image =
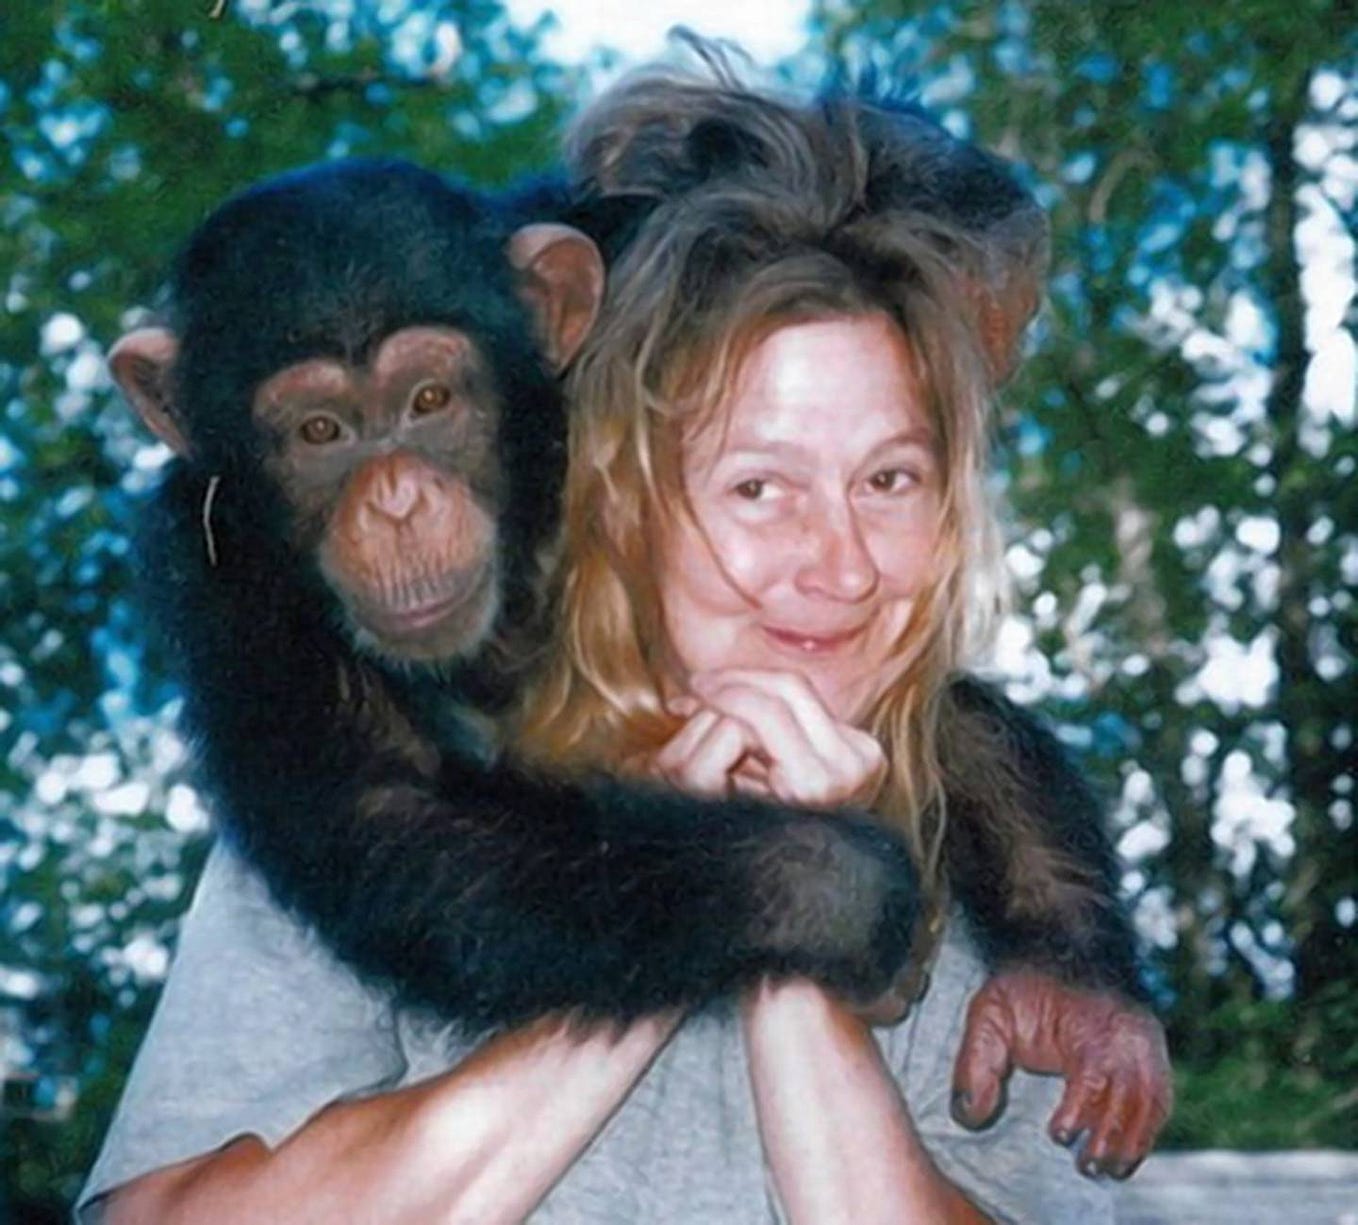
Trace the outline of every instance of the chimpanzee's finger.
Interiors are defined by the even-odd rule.
[[[1050,1135],[1057,1143],[1069,1147],[1082,1129],[1082,1121],[1088,1113],[1085,1088],[1078,1079],[1068,1079],[1064,1084],[1063,1094],[1056,1110],[1050,1118],[1048,1129]]]
[[[1049,1132],[1056,1142],[1069,1147],[1082,1133],[1091,1135],[1100,1119],[1109,1082],[1106,1075],[1096,1070],[1082,1068],[1068,1073],[1062,1098],[1049,1123]]]
[[[1119,1180],[1129,1177],[1149,1153],[1156,1131],[1153,1122],[1155,1107],[1154,1098],[1144,1083],[1138,1082],[1131,1087],[1125,1121],[1115,1150],[1104,1164],[1107,1174]]]
[[[899,1023],[908,1014],[915,997],[894,985],[865,1005],[849,1005],[859,1017],[870,1025],[876,1027],[890,1026]]]
[[[1167,1058],[1142,1065],[1136,1084],[1136,1106],[1131,1123],[1126,1130],[1122,1146],[1122,1160],[1118,1168],[1110,1171],[1115,1178],[1124,1179],[1131,1176],[1149,1154],[1172,1109],[1172,1083]]]
[[[1013,1025],[1011,1013],[999,996],[983,987],[973,999],[968,1009],[965,1032],[954,1066],[952,1108],[953,1119],[965,1127],[978,1130],[993,1121],[1003,1105],[1006,1082],[1013,1069]]]
[[[1139,1097],[1134,1086],[1119,1078],[1112,1081],[1102,1100],[1102,1106],[1081,1157],[1081,1170],[1090,1175],[1111,1174],[1124,1166],[1126,1135],[1139,1105]]]

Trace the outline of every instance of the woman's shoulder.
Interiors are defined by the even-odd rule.
[[[347,1016],[354,1025],[380,1024],[388,1009],[386,997],[362,981],[333,955],[311,927],[289,912],[271,893],[262,876],[229,844],[219,841],[210,851],[192,901],[179,926],[179,940],[166,989],[171,998],[212,1001],[234,998],[241,1006],[230,1009],[231,1028],[248,1027],[251,1013],[268,1016],[270,1010],[311,1001],[308,1009],[327,1008],[332,1016]]]

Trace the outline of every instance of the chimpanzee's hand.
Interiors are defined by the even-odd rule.
[[[966,1030],[954,1069],[953,1114],[960,1124],[975,1129],[988,1125],[1002,1109],[1005,1082],[1015,1065],[1033,1073],[1062,1075],[1067,1081],[1064,1096],[1049,1125],[1053,1138],[1069,1147],[1084,1133],[1086,1139],[1077,1162],[1083,1174],[1126,1178],[1141,1164],[1170,1113],[1173,1096],[1171,1074],[1163,1030],[1153,1015],[1114,992],[1094,992],[1068,986],[1037,971],[1015,970],[998,974],[984,985],[969,1005]]]

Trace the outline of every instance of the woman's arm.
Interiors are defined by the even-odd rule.
[[[904,1101],[866,1024],[816,985],[803,979],[753,987],[742,1000],[742,1018],[763,1148],[780,1200],[795,1225],[920,1220],[968,1223],[989,1221],[937,1168],[920,1141]],[[787,802],[819,807],[869,802],[880,783],[886,761],[874,738],[833,718],[810,685],[798,674],[733,669],[692,679],[697,698],[675,705],[691,718],[656,758],[655,771],[675,786],[710,793],[736,789],[770,793]]]
[[[814,984],[801,980],[753,988],[742,1001],[742,1018],[762,1142],[780,1200],[793,1225],[871,1225],[920,1220],[968,1225],[989,1221],[936,1167],[920,1140],[898,1088],[885,1067],[869,1028]]]
[[[255,1138],[239,1139],[214,1154],[146,1174],[112,1193],[106,1219],[114,1225],[258,1220],[284,1223],[345,1220],[372,1222],[517,1222],[530,1212],[605,1123],[674,1031],[677,1016],[644,1018],[623,1030],[601,1024],[582,1030],[554,1018],[494,1040],[449,1073],[399,1091],[329,1106],[274,1151]]]

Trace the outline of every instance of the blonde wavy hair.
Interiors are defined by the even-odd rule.
[[[853,117],[807,110],[786,135],[806,173],[728,173],[659,204],[611,270],[603,311],[568,379],[572,420],[561,551],[553,585],[559,608],[550,657],[527,691],[516,733],[520,751],[555,768],[621,770],[667,741],[679,727],[660,700],[666,681],[676,674],[663,623],[656,573],[665,524],[689,511],[682,470],[683,445],[695,432],[719,425],[749,354],[777,328],[815,320],[886,315],[903,335],[937,444],[943,483],[934,584],[916,603],[897,646],[895,674],[862,722],[885,747],[890,768],[874,809],[907,836],[930,877],[935,876],[945,817],[937,743],[939,701],[949,676],[989,639],[1001,592],[999,538],[985,483],[991,387],[956,255],[968,239],[929,216],[865,207],[867,159]]]

